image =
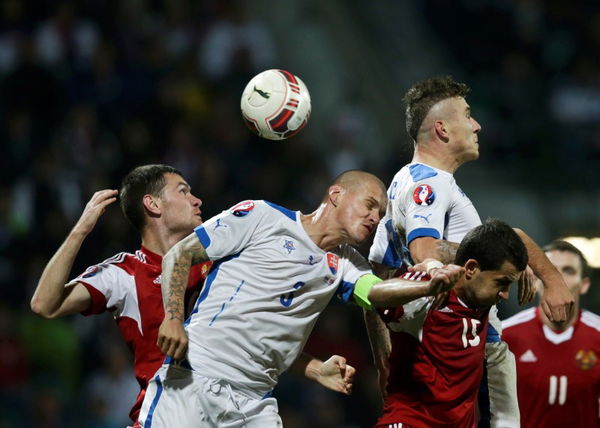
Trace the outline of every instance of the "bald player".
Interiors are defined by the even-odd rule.
[[[385,210],[387,199],[384,184],[373,175],[359,171],[349,171],[339,176],[328,189],[319,208],[307,215],[264,201],[244,201],[206,222],[178,244],[165,256],[163,267],[163,291],[166,315],[159,331],[158,345],[170,358],[155,375],[143,405],[139,421],[141,426],[216,427],[280,427],[281,423],[276,400],[270,396],[281,373],[285,371],[300,353],[318,317],[333,296],[369,308],[368,292],[379,279],[371,274],[368,263],[351,245],[360,244],[372,234]],[[451,286],[463,273],[458,266],[438,270],[431,281],[421,284],[396,278],[381,284],[390,286],[390,300],[404,296],[410,299],[433,294]],[[189,319],[183,320],[185,281],[192,266],[210,260],[215,264]],[[398,287],[403,281],[409,287]]]

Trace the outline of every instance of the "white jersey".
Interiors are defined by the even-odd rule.
[[[431,237],[459,243],[469,230],[481,224],[480,218],[471,201],[458,186],[452,174],[420,163],[412,163],[403,167],[395,176],[388,190],[388,205],[385,217],[380,222],[370,251],[369,260],[395,268],[399,268],[404,260],[409,260],[406,249],[412,240],[421,237]]]
[[[245,201],[209,220],[194,230],[214,264],[186,326],[189,338],[188,360],[192,368],[202,376],[223,379],[254,397],[261,397],[269,393],[277,383],[279,375],[289,367],[299,355],[319,315],[335,293],[344,301],[351,300],[356,280],[370,272],[368,262],[353,248],[345,244],[328,253],[319,248],[306,233],[300,221],[300,212],[295,212],[265,201]]]

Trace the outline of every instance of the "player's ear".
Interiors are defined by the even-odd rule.
[[[343,188],[341,186],[337,185],[334,185],[330,186],[328,191],[329,199],[330,203],[335,207],[337,207],[339,203],[340,196],[341,196],[343,192]]]
[[[580,290],[580,295],[583,295],[587,293],[590,287],[591,283],[591,281],[589,277],[584,277],[582,280],[582,284]]]
[[[159,203],[158,202],[156,197],[150,194],[146,194],[143,198],[143,204],[145,208],[150,214],[151,215],[160,215],[161,213],[161,208]]]
[[[465,270],[465,279],[469,280],[473,278],[480,270],[480,266],[478,262],[474,259],[469,259],[465,264],[464,266]]]
[[[433,125],[434,129],[435,132],[439,139],[445,142],[448,142],[449,138],[449,133],[447,128],[447,124],[442,120],[441,119],[439,120],[435,120]]]

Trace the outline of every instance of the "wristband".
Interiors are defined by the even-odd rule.
[[[434,269],[438,269],[444,266],[440,261],[436,260],[432,260],[426,263],[426,271],[429,276],[432,276],[431,271]]]

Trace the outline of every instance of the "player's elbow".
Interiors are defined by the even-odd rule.
[[[51,319],[55,317],[52,311],[47,307],[42,300],[35,296],[33,296],[30,302],[30,307],[33,313],[45,319]]]

